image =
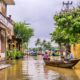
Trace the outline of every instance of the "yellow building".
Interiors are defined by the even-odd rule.
[[[0,58],[5,57],[6,50],[8,46],[6,45],[8,44],[7,40],[12,38],[12,37],[14,34],[13,30],[13,26],[11,18],[11,16],[7,17],[7,5],[14,5],[14,0],[0,0]]]
[[[76,44],[71,46],[71,51],[73,54],[75,58],[79,58],[80,59],[80,44]],[[79,68],[80,66],[80,60],[79,62],[79,63],[75,66]]]
[[[80,44],[76,44],[71,46],[71,50],[75,58],[80,58]]]

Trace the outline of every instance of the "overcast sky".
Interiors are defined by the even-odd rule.
[[[49,34],[54,30],[54,26],[53,15],[57,13],[55,12],[58,12],[62,7],[62,1],[69,1],[67,0],[15,0],[15,5],[13,6],[8,6],[8,15],[10,14],[12,15],[12,19],[16,21],[22,21],[22,22],[26,21],[26,23],[30,23],[31,27],[34,29],[34,36],[31,40],[29,46],[32,47],[34,46],[34,41],[38,38],[48,40],[50,40],[50,36]],[[74,4],[77,4],[76,1],[80,1],[79,0],[71,0],[73,1],[74,1]],[[70,0],[68,0],[70,1],[72,1]]]

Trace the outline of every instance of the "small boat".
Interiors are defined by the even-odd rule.
[[[61,61],[57,60],[53,61],[48,60],[44,60],[45,64],[51,66],[64,68],[71,68],[76,65],[79,61],[80,59],[71,59],[73,60],[65,61]]]

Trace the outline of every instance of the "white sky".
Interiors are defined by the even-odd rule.
[[[43,39],[41,40],[45,39],[46,40],[50,40],[50,36],[49,34],[53,31],[55,26],[54,27],[53,15],[57,13],[55,12],[58,12],[62,7],[62,1],[69,1],[67,0],[15,0],[15,4],[17,5],[12,6],[8,6],[8,15],[11,14],[13,19],[13,20],[18,21],[24,21],[22,22],[26,21],[26,23],[30,23],[31,26],[34,30],[34,37],[32,37],[30,42],[29,45],[31,47],[35,46],[34,45],[34,41],[38,38]],[[76,4],[78,3],[76,2],[80,0],[69,0],[70,1],[74,1],[74,4]]]

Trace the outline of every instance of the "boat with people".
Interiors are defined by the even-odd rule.
[[[47,60],[44,59],[45,64],[51,66],[64,68],[71,68],[75,66],[80,60],[80,59],[74,59],[66,61],[62,61],[56,60],[53,61]]]

